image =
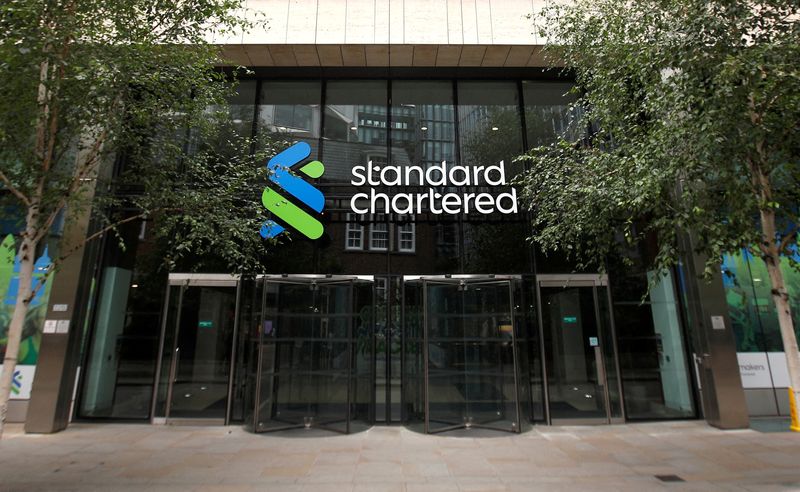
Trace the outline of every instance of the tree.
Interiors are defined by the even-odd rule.
[[[153,219],[160,237],[169,239],[168,267],[189,253],[219,255],[232,270],[251,269],[264,258],[258,230],[266,215],[253,184],[265,179],[262,165],[275,149],[270,142],[254,142],[238,133],[236,120],[229,117],[225,103],[234,86],[229,75],[213,67],[220,62],[220,49],[207,41],[213,37],[249,29],[259,23],[245,18],[240,0],[6,0],[0,8],[0,201],[20,212],[19,283],[14,310],[9,324],[0,387],[0,437],[2,432],[23,326],[30,302],[47,279],[69,255],[80,250],[86,242],[116,231],[117,226],[143,219]],[[92,231],[75,244],[60,244],[49,269],[34,282],[34,260],[53,225],[64,219],[66,228],[74,227],[89,214],[92,219]]]
[[[705,277],[719,270],[722,256],[745,248],[767,265],[795,400],[800,390],[800,359],[786,285],[779,265],[783,256],[797,268],[795,257],[800,209],[800,24],[800,3],[788,0],[741,1],[673,0],[627,2],[616,0],[577,0],[569,4],[545,8],[536,19],[540,34],[548,39],[545,51],[551,63],[573,73],[579,127],[588,129],[581,138],[537,148],[520,158],[530,166],[520,181],[522,198],[532,210],[534,238],[546,250],[564,250],[582,267],[602,267],[605,258],[653,236],[660,240],[653,267],[662,272],[679,263],[678,234],[694,235],[697,254],[705,258]]]

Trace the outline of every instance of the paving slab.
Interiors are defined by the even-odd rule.
[[[20,425],[9,425],[0,444],[0,492],[33,491],[177,491],[382,492],[421,492],[605,490],[613,491],[672,490],[727,491],[800,490],[800,433],[748,430],[722,431],[697,420],[588,427],[571,426],[557,427],[537,426],[519,435],[481,430],[426,435],[401,427],[377,427],[346,436],[313,429],[255,435],[237,426],[209,427],[75,423],[63,432],[46,435],[26,435]]]

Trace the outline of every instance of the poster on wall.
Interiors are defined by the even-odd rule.
[[[11,399],[28,399],[39,354],[43,326],[49,298],[52,281],[51,274],[32,300],[24,323],[17,366],[12,379]],[[14,311],[19,284],[20,263],[16,253],[16,246],[14,236],[8,233],[0,244],[0,356],[4,355],[8,337],[8,330]],[[46,247],[41,256],[36,260],[34,268],[34,286],[52,264]]]

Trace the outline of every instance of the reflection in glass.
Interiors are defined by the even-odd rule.
[[[145,253],[149,237],[139,240],[143,223],[136,221],[120,227],[119,233],[128,247],[123,250],[117,241],[108,241],[105,245],[94,318],[91,333],[78,412],[81,417],[102,418],[147,419],[150,413],[160,330],[160,316],[165,284],[164,276],[158,272],[156,264]]]
[[[581,138],[584,133],[579,124],[579,119],[582,113],[577,109],[570,106],[577,100],[576,94],[568,93],[574,84],[562,82],[545,82],[523,81],[522,85],[528,149],[552,143],[561,138],[573,142]]]
[[[504,81],[459,81],[458,86],[458,112],[460,161],[463,166],[488,166],[503,163],[507,183],[522,170],[521,164],[512,161],[522,152],[522,130],[517,83]],[[490,215],[471,214],[466,216],[462,226],[464,250],[463,257],[465,273],[513,273],[531,271],[529,244],[526,239],[529,234],[528,227],[523,214],[506,215],[498,212]],[[470,187],[469,192],[487,192],[494,195],[513,191],[510,186],[491,186],[483,185]]]
[[[287,428],[317,426],[341,432],[351,432],[354,426],[371,422],[370,394],[373,374],[372,313],[372,286],[366,282],[340,281],[290,281],[267,281],[264,318],[260,327],[261,337],[258,390],[258,399],[255,412],[255,428],[257,432]]]
[[[260,135],[268,135],[277,141],[284,141],[288,144],[298,141],[303,141],[309,144],[312,149],[311,159],[318,158],[321,98],[321,83],[317,81],[263,81],[261,87],[258,109],[258,130]]]
[[[426,432],[438,432],[459,428],[482,427],[515,432],[520,430],[518,402],[517,371],[513,316],[511,304],[511,283],[507,281],[438,281],[410,282],[406,289],[407,325],[410,329],[406,336],[407,365],[406,398],[406,420],[412,424],[422,417],[427,421]],[[425,395],[418,395],[413,385],[424,383]],[[420,341],[424,347],[421,359],[418,352]],[[422,313],[422,327],[418,324]]]
[[[323,179],[323,183],[351,183],[351,168],[356,165],[366,165],[371,160],[376,166],[388,163],[387,146],[387,83],[383,81],[370,81],[331,81],[327,82],[323,133],[324,143],[324,160],[326,171]]]
[[[602,351],[610,352],[613,362],[613,347],[600,345],[604,341],[595,310],[594,287],[568,287],[541,287],[543,329],[546,358],[550,415],[551,419],[607,419],[604,370],[606,366]]]
[[[690,417],[695,414],[690,390],[688,361],[683,339],[676,296],[671,272],[653,283],[654,272],[636,272],[630,267],[626,275],[611,285],[621,285],[614,289],[614,310],[618,342],[620,368],[622,377],[627,418],[635,419],[672,418]],[[646,298],[642,301],[642,296],[647,290],[647,282],[652,284]]]
[[[224,419],[226,414],[236,306],[236,287],[222,287],[190,286],[185,288],[180,303],[180,320],[177,329],[177,337],[171,394],[171,403],[168,410],[168,418],[203,418]]]

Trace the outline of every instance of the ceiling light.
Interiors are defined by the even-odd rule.
[[[421,129],[423,131],[427,131],[428,128],[426,126],[422,126]]]
[[[492,131],[498,131],[499,129],[499,127],[494,126],[490,129],[492,129]]]

